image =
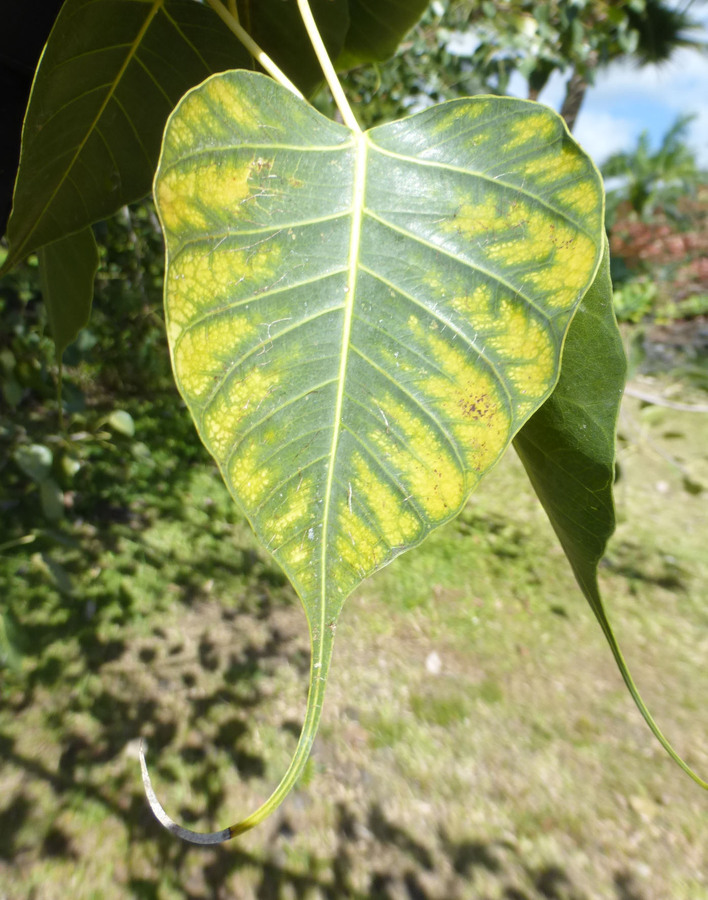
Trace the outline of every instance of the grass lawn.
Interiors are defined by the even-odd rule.
[[[196,828],[224,827],[255,807],[278,781],[294,748],[304,706],[309,661],[306,622],[290,589],[238,519],[205,453],[180,449],[197,441],[185,414],[169,396],[158,404],[134,403],[135,438],[117,442],[111,478],[88,466],[77,482],[72,527],[33,529],[34,542],[9,548],[0,558],[0,589],[24,654],[0,673],[0,899],[143,898],[458,900],[669,900],[708,899],[708,797],[669,760],[635,711],[601,635],[516,458],[509,453],[457,519],[367,582],[348,600],[340,624],[323,722],[306,775],[282,808],[261,827],[219,848],[197,848],[174,840],[155,823],[144,801],[137,758],[138,739],[146,737],[155,789],[170,814]],[[617,492],[619,526],[601,574],[605,601],[639,689],[668,738],[704,778],[708,772],[708,607],[708,417],[626,399],[623,410]]]

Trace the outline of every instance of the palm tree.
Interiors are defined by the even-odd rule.
[[[607,178],[621,179],[620,185],[608,193],[608,201],[612,207],[623,201],[627,201],[633,210],[642,218],[660,206],[670,214],[674,204],[682,196],[686,196],[702,177],[696,163],[695,153],[686,145],[686,133],[693,116],[684,114],[678,118],[663,138],[656,152],[651,152],[648,131],[641,134],[634,149],[613,154],[602,167],[602,174]]]

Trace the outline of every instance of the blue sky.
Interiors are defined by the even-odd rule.
[[[660,67],[638,68],[627,63],[614,64],[598,76],[595,86],[589,89],[575,127],[575,137],[598,163],[602,163],[611,152],[633,147],[639,134],[647,129],[655,146],[680,113],[696,113],[696,118],[690,126],[690,141],[702,166],[708,169],[708,55],[680,50],[671,61]],[[562,101],[564,89],[563,78],[558,77],[550,84],[539,99],[557,109]]]

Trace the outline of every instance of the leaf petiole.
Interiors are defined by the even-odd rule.
[[[261,48],[241,25],[238,20],[226,6],[219,0],[207,0],[208,4],[217,14],[252,56],[271,77],[296,96],[304,101],[304,96],[268,55]]]
[[[336,105],[346,126],[350,128],[354,133],[361,133],[361,129],[350,106],[336,73],[318,29],[310,8],[308,0],[297,0],[299,10],[309,37]]]

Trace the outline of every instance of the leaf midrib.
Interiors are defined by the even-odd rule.
[[[355,168],[352,191],[352,224],[348,258],[348,273],[345,291],[344,318],[342,330],[342,349],[338,377],[338,385],[334,411],[333,430],[323,508],[322,526],[320,632],[322,634],[326,625],[327,593],[328,588],[327,575],[328,535],[332,492],[334,481],[335,464],[341,431],[342,412],[345,395],[345,384],[350,345],[352,323],[358,273],[362,222],[364,213],[367,157],[367,136],[363,133],[353,134]],[[323,642],[319,642],[318,651],[320,664],[324,646]]]

